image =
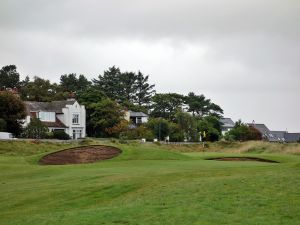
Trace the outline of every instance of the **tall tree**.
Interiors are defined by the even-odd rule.
[[[184,136],[185,136],[187,140],[192,141],[198,141],[199,139],[199,135],[197,129],[197,122],[196,118],[191,115],[190,113],[184,112],[182,110],[178,110],[175,115],[175,122],[179,125],[180,129],[184,132]]]
[[[209,99],[208,99],[203,95],[196,95],[192,92],[191,91],[185,99],[186,102],[188,106],[188,111],[193,113],[192,114],[195,116],[196,115],[200,117],[202,117],[208,115],[213,115],[219,117],[223,112],[222,108],[214,103]]]
[[[93,79],[94,85],[104,92],[110,99],[116,100],[120,103],[124,103],[128,102],[142,106],[149,104],[152,96],[154,92],[154,86],[148,83],[149,76],[145,76],[140,72],[137,74],[133,72],[121,72],[119,68],[114,66],[105,71],[104,70],[104,74],[98,76],[98,79]]]
[[[76,91],[78,83],[78,81],[77,77],[75,73],[73,73],[69,74],[61,75],[60,80],[60,84],[63,90],[64,91],[68,91],[66,92],[72,91]]]
[[[109,134],[108,130],[120,123],[120,122],[124,117],[124,113],[121,106],[114,101],[111,100],[107,98],[104,98],[104,99],[96,103],[91,104],[89,107],[90,108],[92,112],[90,116],[91,117],[90,122],[91,127],[92,126],[93,130],[93,134],[98,137],[104,137],[109,136]]]
[[[135,97],[136,89],[135,83],[137,78],[136,74],[133,72],[125,72],[120,74],[120,91],[119,98],[121,102],[134,102]]]
[[[10,132],[18,136],[21,133],[22,129],[22,121],[26,116],[26,108],[23,102],[16,96],[8,92],[5,92],[5,91],[0,93],[0,119],[4,120],[6,123],[6,131]]]
[[[78,80],[77,90],[75,91],[84,90],[90,87],[92,83],[92,82],[87,79],[83,74],[80,74]]]
[[[46,101],[59,100],[60,98],[56,99],[57,94],[57,90],[59,86],[55,84],[50,84],[52,83],[48,80],[43,79],[35,76],[33,81],[28,82],[26,86],[22,87],[22,88],[21,92],[24,100],[35,101],[42,101],[42,102]]]
[[[160,93],[155,95],[154,95],[152,99],[153,104],[152,105],[152,113],[151,111],[152,116],[157,117],[161,117],[169,120],[172,121],[175,119],[175,115],[177,110],[182,108],[184,101],[184,96],[176,93],[168,93],[164,94]]]
[[[154,88],[155,86],[153,83],[152,85],[148,83],[149,75],[145,76],[139,71],[136,77],[135,88],[136,86],[135,103],[136,103],[141,106],[142,105],[147,105],[151,102],[151,98],[155,92]]]
[[[20,76],[18,72],[17,71],[17,67],[14,65],[9,65],[2,67],[2,69],[0,71],[0,87],[3,88],[3,87],[8,88],[12,88],[16,87],[18,88],[20,84]]]
[[[69,74],[61,75],[60,80],[60,84],[64,92],[74,92],[86,89],[87,88],[91,85],[91,82],[83,75],[81,73],[77,79],[77,75],[74,73]]]
[[[102,91],[110,98],[114,100],[118,100],[119,99],[121,94],[122,94],[122,90],[120,81],[120,77],[121,73],[120,69],[114,66],[112,68],[111,66],[108,70],[104,71],[104,74],[98,76],[98,79],[94,79],[92,80],[95,86],[99,88]]]
[[[92,117],[91,116],[92,112],[93,114],[93,109],[92,104],[100,102],[105,98],[107,98],[107,96],[101,91],[93,87],[91,87],[87,89],[82,91],[77,92],[77,99],[80,104],[85,105],[86,109],[86,131],[89,137],[90,136],[95,136],[96,133],[95,132],[94,123],[91,122]]]

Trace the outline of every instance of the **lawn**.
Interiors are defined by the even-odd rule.
[[[42,166],[37,163],[38,159],[49,152],[75,146],[77,144],[39,144],[27,142],[0,142],[0,224],[7,225],[15,224],[42,225],[46,224],[53,225],[57,224],[62,225],[127,224],[131,225],[138,224],[152,225],[179,224],[188,225],[197,224],[201,225],[240,224],[259,225],[300,224],[300,156],[295,154],[269,153],[267,149],[258,153],[237,153],[233,151],[215,152],[193,152],[193,148],[199,149],[195,146],[183,147],[176,146],[173,151],[171,146],[160,146],[153,144],[121,144],[106,142],[122,149],[123,153],[115,159],[89,164],[57,166]],[[228,162],[205,160],[205,158],[220,156],[242,156],[259,157],[279,161],[279,163],[245,162]]]

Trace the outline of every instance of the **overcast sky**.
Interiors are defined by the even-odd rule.
[[[177,0],[57,0],[0,0],[0,66],[15,64],[23,79],[27,74],[31,77],[38,76],[58,82],[60,75],[68,73],[84,74],[89,78],[96,77],[109,67],[116,64],[123,71],[140,71],[150,76],[150,82],[155,83],[157,92],[174,92],[186,94],[191,91],[210,98],[224,109],[224,116],[249,122],[265,123],[270,129],[279,130],[300,131],[300,0]]]

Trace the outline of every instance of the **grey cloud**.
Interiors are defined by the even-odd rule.
[[[171,91],[185,93],[192,91],[203,93],[224,107],[226,116],[231,116],[235,119],[241,118],[246,121],[266,122],[274,129],[288,129],[300,132],[300,123],[298,119],[300,112],[300,106],[297,102],[300,95],[300,62],[300,1],[296,0],[253,0],[249,1],[229,0],[213,0],[207,1],[199,0],[179,1],[113,0],[109,1],[89,0],[62,0],[58,1],[38,0],[1,0],[0,5],[0,65],[16,64],[23,75],[38,75],[55,81],[59,81],[59,75],[71,72],[83,73],[91,78],[96,76],[109,66],[115,65],[120,66],[122,70],[139,70],[150,75],[150,80],[156,84],[158,91]]]
[[[246,1],[238,1],[234,0],[220,1],[215,0],[205,1],[201,0],[177,1],[166,0],[140,1],[135,0],[127,1],[120,0],[104,1],[89,0],[87,1],[73,1],[68,0],[60,1],[48,1],[44,0],[38,1],[26,0],[22,1],[13,0],[1,2],[1,26],[11,29],[12,26],[21,29],[27,29],[52,30],[59,33],[62,32],[70,35],[93,36],[96,34],[99,36],[123,35],[161,38],[163,36],[176,36],[185,38],[190,37],[210,37],[216,35],[225,34],[230,35],[238,33],[268,33],[272,35],[279,35],[288,36],[292,38],[299,36],[299,23],[300,17],[299,13],[300,7],[300,2],[296,0],[288,0],[283,2],[280,0],[272,0],[262,1],[258,0]]]

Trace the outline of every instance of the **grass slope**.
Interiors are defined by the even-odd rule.
[[[234,153],[203,152],[179,153],[180,147],[176,147],[177,151],[169,151],[170,146],[163,146],[134,144],[122,145],[110,143],[122,149],[124,153],[118,157],[108,161],[90,164],[59,166],[41,166],[36,164],[38,159],[49,152],[66,148],[75,145],[65,144],[35,144],[26,142],[0,143],[0,224],[26,224],[30,225],[57,224],[68,225],[85,224],[90,225],[97,224],[158,224],[254,224],[265,225],[288,224],[300,224],[300,157],[296,155],[280,154],[258,154],[248,153],[243,155],[255,156],[281,161],[280,165],[256,162],[225,162],[204,160],[205,158],[219,156],[235,156],[240,154]]]

